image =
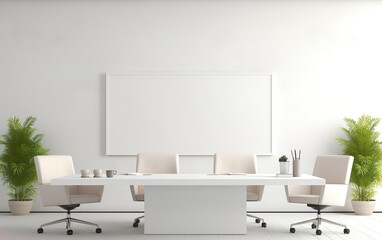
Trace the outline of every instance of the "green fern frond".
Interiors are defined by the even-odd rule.
[[[8,119],[8,132],[1,137],[0,144],[4,144],[4,150],[0,157],[0,174],[3,180],[3,184],[7,186],[9,190],[9,196],[14,199],[19,200],[23,200],[32,198],[36,192],[35,185],[34,185],[37,180],[36,172],[33,158],[37,155],[45,155],[48,153],[48,149],[44,148],[41,142],[43,138],[43,134],[35,134],[36,130],[33,126],[36,120],[34,116],[28,116],[24,122],[22,122],[16,117],[12,117]]]
[[[343,154],[355,156],[350,181],[354,186],[353,192],[353,199],[360,200],[371,200],[376,194],[375,188],[379,186],[382,182],[382,150],[381,143],[379,140],[380,133],[375,130],[381,120],[380,118],[374,118],[367,115],[363,115],[356,120],[349,118],[343,118],[348,128],[342,128],[342,130],[345,134],[347,138],[338,137],[336,140],[343,145]]]

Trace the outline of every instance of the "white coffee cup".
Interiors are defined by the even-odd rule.
[[[90,171],[91,170],[85,169],[81,169],[81,177],[89,177]]]
[[[102,173],[102,170],[100,169],[94,169],[93,171],[94,177],[101,177]]]

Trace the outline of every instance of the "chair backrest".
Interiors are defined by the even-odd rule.
[[[214,174],[235,173],[242,173],[253,174],[257,173],[257,160],[256,155],[252,154],[236,154],[218,153],[214,155]],[[247,201],[260,201],[263,195],[264,187],[263,185],[254,185],[252,186],[247,186]]]
[[[252,154],[235,154],[217,153],[214,157],[214,173],[247,173],[252,174],[257,172],[257,162],[256,155]]]
[[[179,173],[179,158],[178,154],[162,153],[139,153],[137,159],[136,172],[141,173],[165,174],[175,174]],[[144,190],[144,186],[138,185],[131,185],[130,188],[132,195],[134,201],[143,201]],[[137,196],[142,195],[139,197]]]
[[[140,153],[137,157],[137,162],[136,171],[139,172],[144,173],[167,174],[174,174],[179,173],[179,158],[178,154],[158,153]]]
[[[353,156],[339,155],[322,155],[317,157],[314,168],[313,175],[318,177],[325,178],[327,184],[349,184],[352,166],[353,164]]]
[[[37,156],[34,158],[36,169],[39,184],[49,184],[52,178],[56,178],[75,174],[75,170],[71,156],[63,155],[48,155],[44,156]]]

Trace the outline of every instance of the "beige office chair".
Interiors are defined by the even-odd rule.
[[[178,154],[153,153],[140,153],[137,157],[136,172],[139,173],[165,174],[175,174],[179,173],[179,159]],[[131,185],[130,188],[133,200],[136,201],[144,201],[144,186]],[[141,218],[145,216],[141,216],[134,219],[133,227],[138,227]]]
[[[257,159],[255,155],[251,154],[224,154],[218,153],[220,154],[215,154],[214,159],[214,174],[235,173],[240,173],[255,174],[257,171]],[[247,186],[247,201],[259,201],[262,199],[264,188],[264,186],[260,185],[253,186]],[[258,217],[250,214],[247,214],[248,217],[255,218],[255,222],[258,223],[262,222],[261,226],[265,228],[267,225],[263,218]]]
[[[103,193],[103,186],[68,186],[50,185],[51,179],[75,174],[72,158],[71,156],[55,155],[49,155],[45,156],[37,156],[34,158],[38,180],[38,187],[41,197],[43,206],[59,206],[67,211],[67,217],[62,219],[47,223],[40,226],[37,231],[39,233],[43,233],[43,227],[64,222],[66,224],[67,234],[72,236],[73,232],[71,227],[71,223],[74,222],[94,226],[96,227],[96,233],[102,233],[101,229],[97,224],[73,218],[71,218],[71,211],[84,203],[95,203],[101,201]]]
[[[350,231],[346,225],[338,223],[322,218],[321,217],[321,210],[329,206],[344,206],[346,200],[349,181],[353,162],[353,156],[335,155],[329,155],[327,156],[318,156],[316,160],[313,175],[319,177],[326,179],[326,184],[322,186],[307,185],[301,186],[292,185],[288,186],[285,186],[286,194],[288,202],[307,204],[307,206],[317,210],[317,217],[312,219],[291,224],[290,227],[290,232],[292,233],[296,232],[294,226],[299,224],[312,223],[311,227],[316,230],[316,235],[321,235],[320,224],[324,222],[344,227],[344,233],[349,235]]]

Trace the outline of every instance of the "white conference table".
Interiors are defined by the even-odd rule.
[[[246,215],[247,209],[246,188],[250,185],[325,185],[325,179],[303,174],[301,177],[278,177],[274,174],[217,175],[209,174],[158,174],[136,175],[126,175],[120,174],[110,178],[103,177],[99,178],[83,178],[79,175],[75,175],[52,179],[51,185],[145,185],[145,194],[144,209],[145,213],[144,230],[144,234],[246,234],[247,230]]]

